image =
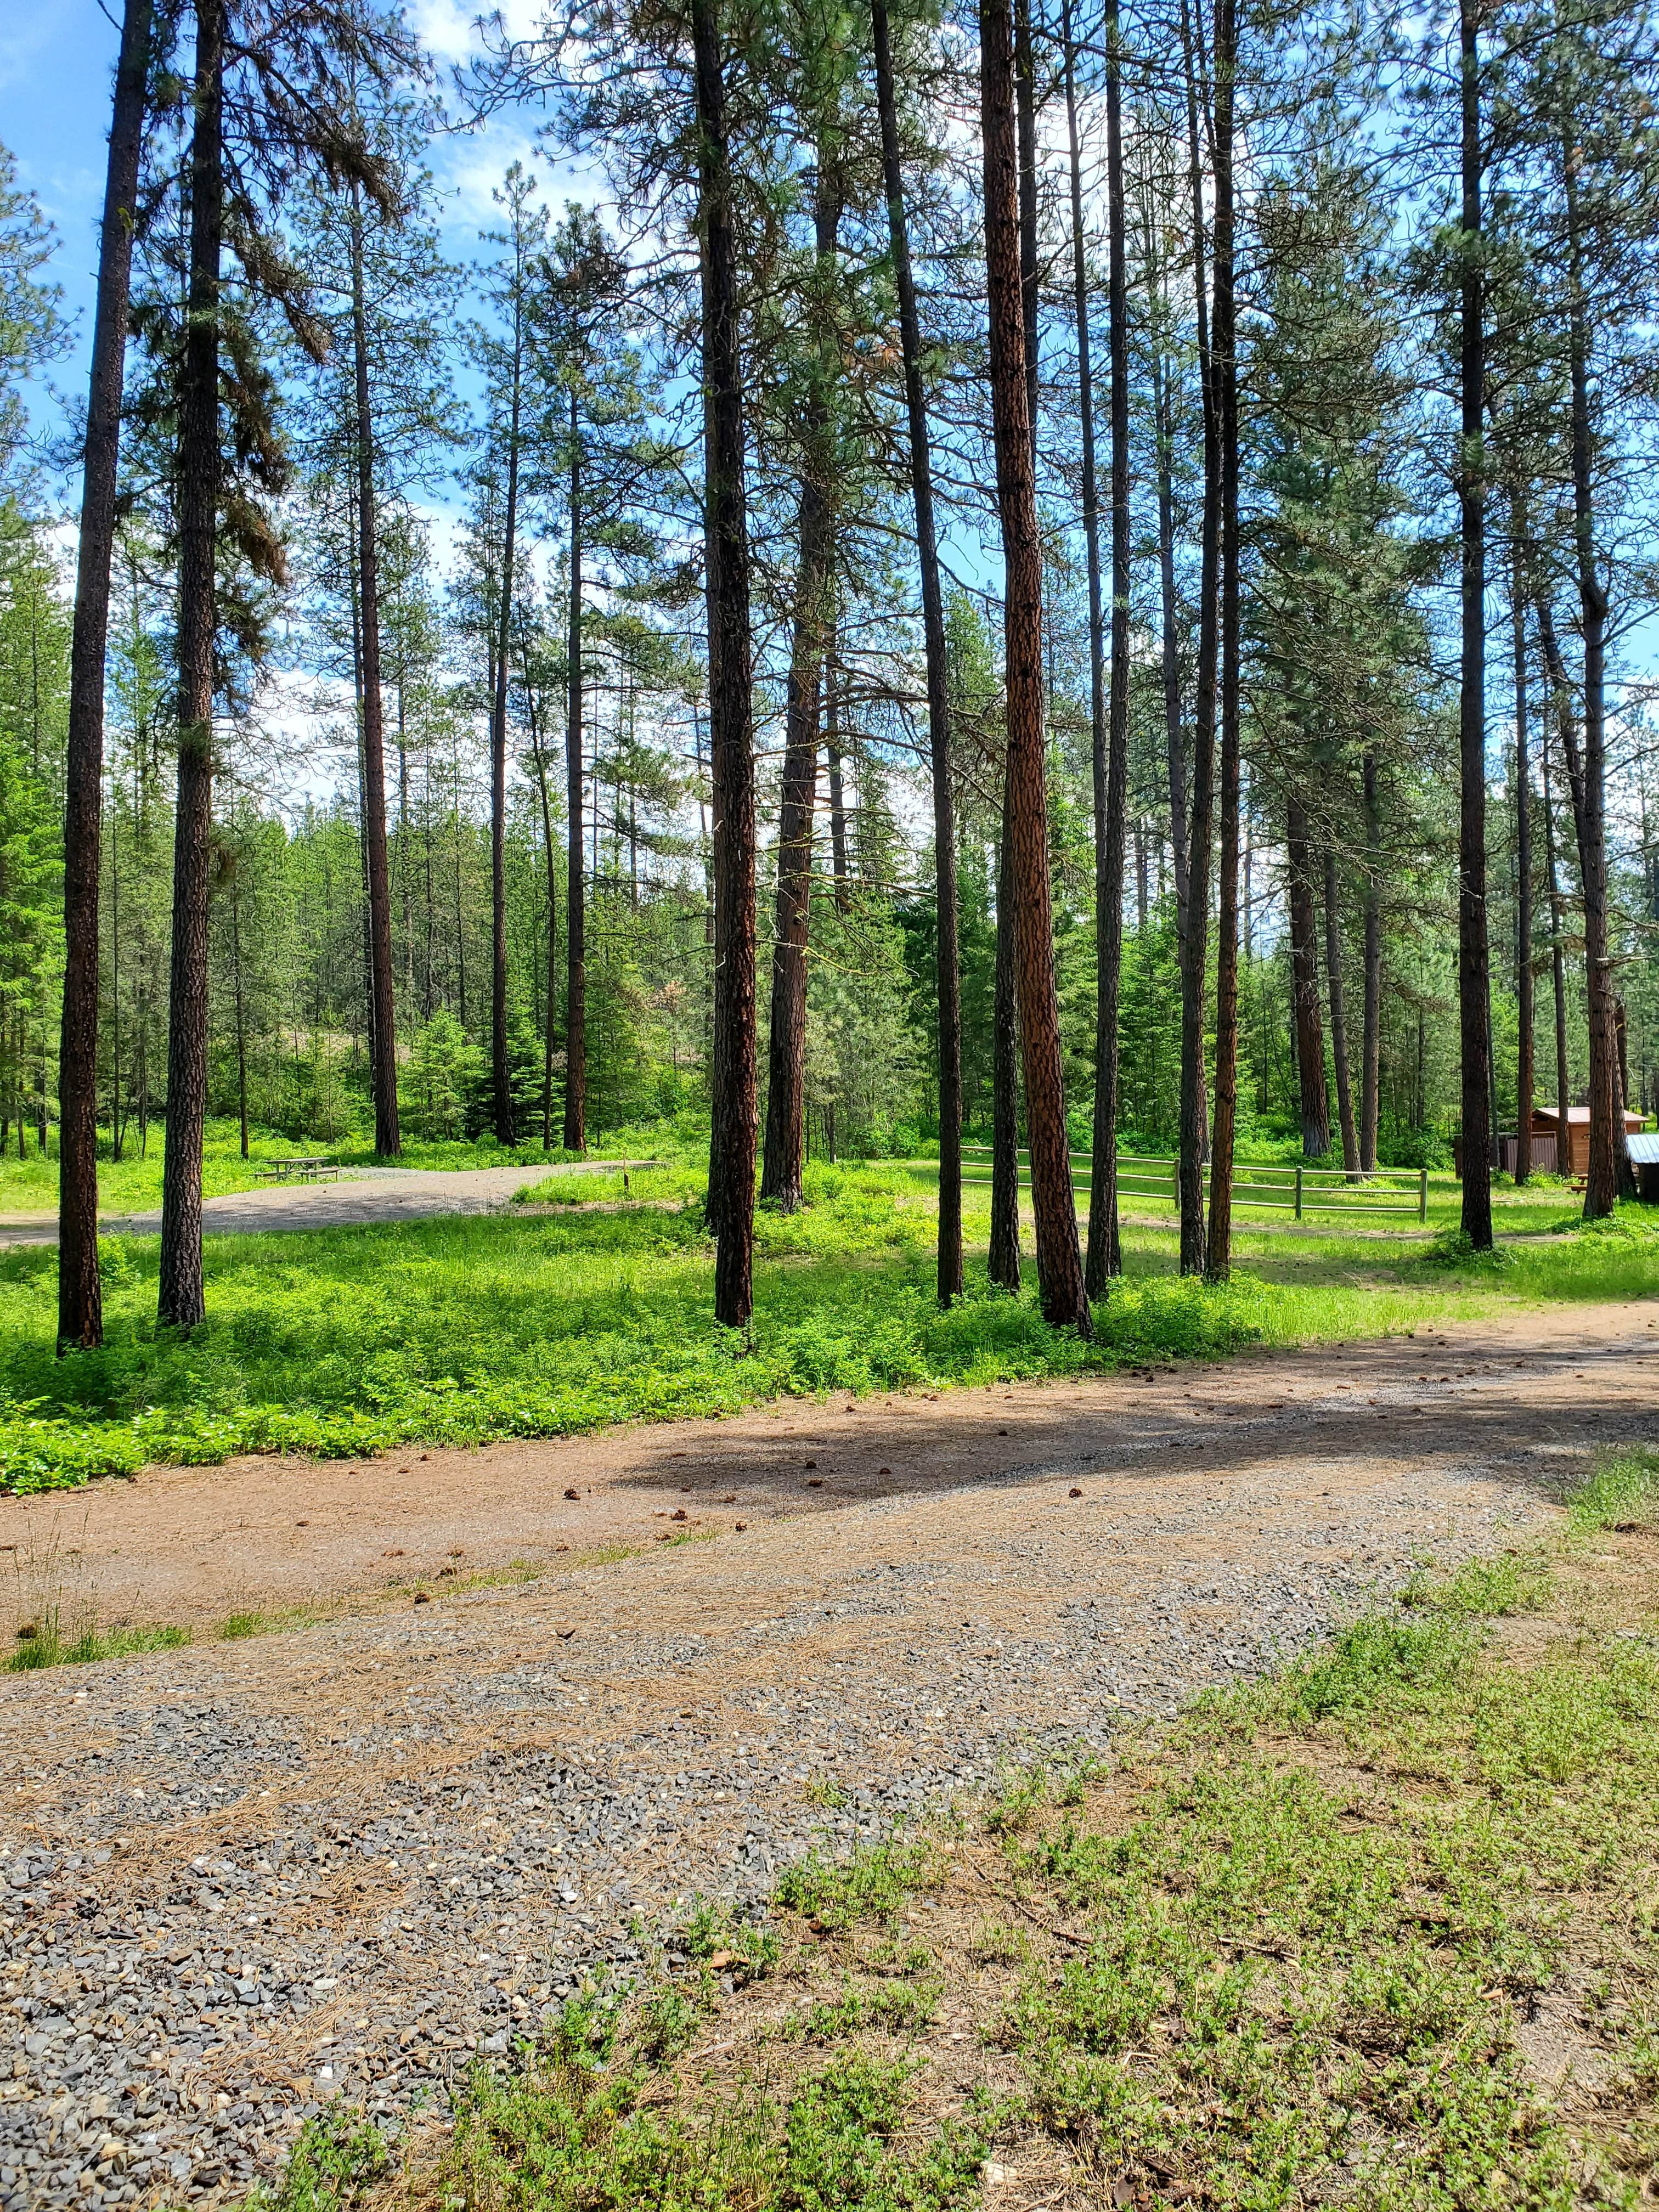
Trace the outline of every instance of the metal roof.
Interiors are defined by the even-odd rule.
[[[1659,1132],[1630,1133],[1627,1139],[1630,1159],[1636,1164],[1659,1165]]]

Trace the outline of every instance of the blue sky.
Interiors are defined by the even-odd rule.
[[[71,350],[52,368],[49,385],[29,394],[34,421],[42,430],[54,427],[58,410],[52,387],[66,393],[83,391],[94,295],[98,228],[103,191],[112,70],[118,43],[118,27],[95,0],[13,0],[0,10],[0,139],[17,159],[20,184],[35,195],[58,233],[58,250],[49,273],[63,289],[64,309],[73,325]],[[533,164],[556,204],[568,197],[593,197],[568,170],[557,173],[535,143],[536,113],[499,116],[478,131],[441,139],[433,147],[433,167],[441,186],[447,250],[459,262],[481,255],[478,233],[495,219],[489,191],[515,156]],[[474,43],[471,9],[452,0],[422,0],[408,11],[441,71],[465,58]],[[520,0],[506,10],[515,30],[530,28],[537,11],[530,0]]]

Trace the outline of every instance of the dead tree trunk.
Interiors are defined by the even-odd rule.
[[[188,319],[178,392],[178,519],[179,549],[178,619],[179,732],[169,1005],[168,1064],[158,1311],[160,1322],[189,1329],[204,1318],[201,1213],[203,1148],[208,1066],[209,922],[216,617],[216,544],[222,475],[219,410],[219,320],[223,210],[222,81],[225,26],[223,0],[198,0],[191,152]]]
[[[1007,790],[1016,947],[1038,1278],[1043,1315],[1051,1325],[1091,1329],[1080,1253],[1064,1105],[1049,872],[1043,733],[1042,568],[1020,280],[1018,172],[1012,62],[1012,28],[1007,0],[981,0],[980,20],[988,305],[990,327],[990,376],[1005,571],[1005,675],[1008,734]]]
[[[117,72],[107,166],[84,454],[65,767],[64,857],[64,967],[59,1068],[60,1173],[58,1349],[98,1347],[103,1341],[100,1279],[98,1268],[97,1087],[100,852],[105,671],[133,227],[144,114],[152,10],[149,0],[126,0]],[[116,1158],[120,1158],[118,1022],[112,1119]]]

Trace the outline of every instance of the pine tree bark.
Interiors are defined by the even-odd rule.
[[[584,799],[582,630],[584,531],[581,443],[576,392],[573,384],[568,398],[570,453],[568,501],[569,556],[567,621],[567,721],[566,1061],[562,1140],[564,1149],[586,1153],[586,897],[583,877],[583,821]]]
[[[178,740],[166,1124],[157,1318],[163,1323],[189,1329],[204,1320],[201,1201],[208,1050],[209,937],[216,611],[215,552],[222,471],[219,416],[220,292],[223,217],[222,78],[225,32],[224,0],[198,0],[189,172],[190,210],[188,317],[178,390]]]
[[[1182,1274],[1204,1273],[1207,1263],[1203,1171],[1206,1148],[1205,1065],[1206,993],[1218,685],[1219,611],[1218,591],[1222,497],[1221,440],[1206,295],[1203,183],[1198,125],[1198,65],[1188,0],[1182,0],[1182,21],[1188,123],[1188,157],[1199,360],[1203,411],[1203,501],[1200,534],[1200,624],[1188,860],[1188,921],[1181,945],[1182,1027],[1178,1150],[1180,1266]]]
[[[1334,848],[1327,844],[1323,860],[1323,896],[1327,980],[1332,1051],[1345,1170],[1351,1178],[1358,1174],[1360,1153],[1353,1107],[1342,974],[1338,870]]]
[[[805,1142],[805,1042],[812,854],[819,742],[819,704],[835,540],[834,459],[826,384],[821,382],[809,406],[798,517],[798,563],[791,657],[787,687],[769,1042],[768,1100],[760,1196],[790,1213],[803,1205]],[[841,213],[841,190],[825,148],[820,144],[814,242],[821,283],[832,276]],[[820,331],[817,368],[821,380],[833,376],[836,366],[828,331]]]
[[[994,987],[992,1177],[988,1271],[992,1284],[1015,1292],[1021,1287],[1021,1263],[1018,1137],[1018,1075],[1019,1036],[1013,915],[1014,897],[1006,763],[999,846]]]
[[[708,580],[716,912],[714,1098],[709,1201],[716,1237],[715,1316],[724,1327],[746,1328],[751,1312],[757,1059],[755,898],[756,878],[750,583],[735,245],[717,0],[693,0],[692,16],[700,159]]]
[[[362,629],[362,717],[364,793],[363,821],[370,945],[372,1054],[378,1156],[396,1157],[400,1152],[390,878],[387,837],[374,449],[364,283],[361,191],[352,186],[351,259],[357,483],[359,598]]]
[[[1310,863],[1308,825],[1304,802],[1294,794],[1287,802],[1288,906],[1293,1012],[1304,1155],[1309,1160],[1324,1156],[1330,1146],[1329,1108],[1326,1082],[1324,1042],[1318,986],[1315,899]]]
[[[58,1350],[98,1348],[103,1340],[100,1279],[98,1268],[97,1075],[100,975],[99,910],[105,673],[132,241],[145,108],[152,13],[151,0],[127,0],[123,23],[108,151],[83,466],[65,766],[64,861],[64,967],[59,1068],[60,1173]],[[119,1158],[118,1030],[112,1129]]]
[[[933,507],[931,457],[919,315],[909,250],[886,0],[872,0],[872,29],[890,243],[894,265],[905,383],[911,479],[921,592],[927,687],[935,856],[939,1177],[937,1291],[941,1304],[948,1305],[963,1292],[961,1018],[955,815],[951,771],[948,665]],[[831,750],[832,841],[838,804],[838,757]],[[845,863],[836,855],[838,883]]]
[[[1490,1250],[1493,1244],[1491,1198],[1491,1053],[1486,891],[1485,745],[1485,350],[1481,234],[1482,161],[1478,41],[1478,0],[1460,0],[1462,270],[1460,289],[1462,446],[1458,474],[1462,573],[1462,663],[1460,694],[1460,829],[1458,860],[1458,956],[1462,1119],[1462,1228],[1474,1249]]]
[[[1018,1133],[1022,1038],[1014,895],[1001,896],[1012,884],[1012,789],[1005,763],[1000,851],[994,1005],[992,1186],[988,1273],[993,1283],[1016,1291],[1021,1283]],[[1038,227],[1035,68],[1030,0],[1015,0],[1013,17],[1013,76],[1018,179],[1019,304],[1024,340],[1024,379],[1034,468],[1039,404],[1039,291],[1037,257]]]
[[[507,477],[490,737],[492,935],[491,1006],[491,1065],[495,1132],[498,1144],[510,1147],[516,1140],[507,1050],[507,908],[505,871],[507,736],[510,641],[516,556],[516,532],[519,492],[522,362],[521,307],[515,303],[513,367],[507,438]]]
[[[1127,278],[1118,0],[1109,0],[1106,11],[1109,265],[1109,334],[1112,591],[1110,700],[1104,699],[1102,591],[1080,150],[1076,111],[1075,61],[1068,0],[1065,16],[1066,76],[1080,411],[1083,437],[1083,493],[1090,605],[1091,705],[1097,939],[1095,1086],[1085,1285],[1091,1299],[1104,1296],[1108,1280],[1121,1273],[1115,1148],[1119,1091],[1118,1012],[1121,966],[1123,885],[1127,754],[1129,559]]]
[[[1054,963],[1044,761],[1042,568],[1020,279],[1018,168],[1013,77],[1012,27],[1007,0],[981,0],[980,13],[983,161],[990,378],[1005,571],[1005,678],[1008,732],[1008,805],[1016,948],[1039,1292],[1048,1323],[1091,1334],[1070,1170]]]
[[[1583,910],[1590,1059],[1589,1153],[1583,1213],[1588,1221],[1607,1218],[1619,1200],[1634,1196],[1618,1060],[1617,1012],[1608,921],[1608,881],[1605,813],[1605,638],[1610,602],[1598,568],[1593,483],[1594,435],[1589,389],[1589,347],[1577,186],[1577,150],[1570,142],[1563,149],[1569,243],[1571,439],[1575,542],[1583,641],[1583,749],[1577,817]]]
[[[1534,994],[1533,957],[1533,871],[1528,714],[1524,538],[1518,500],[1512,498],[1510,598],[1513,641],[1516,884],[1516,994],[1518,1034],[1516,1070],[1516,1148],[1514,1177],[1517,1187],[1529,1182],[1532,1151],[1531,1127],[1536,1085],[1534,1058]]]
[[[1375,1171],[1377,1163],[1380,1070],[1380,1020],[1382,973],[1381,892],[1382,874],[1381,823],[1377,760],[1374,750],[1367,749],[1362,758],[1362,781],[1366,837],[1366,872],[1364,896],[1364,966],[1360,1125],[1360,1165],[1364,1172]]]
[[[1546,886],[1551,920],[1551,946],[1556,1081],[1557,1134],[1555,1172],[1564,1176],[1570,1172],[1565,1117],[1570,1098],[1570,1070],[1567,1029],[1565,961],[1564,936],[1565,907],[1559,877],[1549,755],[1548,720],[1545,718],[1540,748],[1540,783],[1546,845]]]
[[[1235,0],[1216,0],[1212,368],[1218,428],[1220,512],[1220,750],[1214,1112],[1205,1274],[1212,1281],[1224,1281],[1230,1273],[1233,1169],[1237,1105],[1240,816],[1241,812],[1239,498],[1237,339],[1235,300],[1233,155],[1237,40]]]

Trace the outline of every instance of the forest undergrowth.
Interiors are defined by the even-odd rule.
[[[1659,1292],[1659,1235],[1636,1208],[1598,1232],[1573,1231],[1565,1194],[1533,1195],[1516,1214],[1542,1232],[1474,1261],[1443,1230],[1434,1240],[1344,1233],[1342,1225],[1242,1227],[1233,1280],[1216,1287],[1177,1277],[1172,1231],[1132,1225],[1126,1235],[1127,1276],[1097,1308],[1095,1343],[1046,1327],[1031,1297],[991,1289],[976,1254],[964,1300],[941,1313],[933,1294],[935,1192],[926,1164],[810,1165],[807,1207],[793,1216],[758,1212],[756,1315],[746,1336],[716,1328],[698,1178],[684,1164],[634,1171],[625,1200],[619,1176],[585,1178],[578,1203],[550,1206],[541,1194],[501,1213],[207,1240],[209,1321],[188,1334],[155,1323],[156,1242],[127,1236],[104,1240],[106,1346],[61,1361],[53,1357],[56,1253],[44,1247],[0,1255],[0,1484],[16,1492],[64,1487],[154,1462],[215,1463],[237,1453],[286,1450],[354,1457],[408,1442],[472,1444],[505,1437],[582,1433],[622,1420],[723,1413],[779,1395],[949,1387],[1227,1354],[1244,1346],[1346,1340],[1485,1313],[1505,1303],[1645,1297]],[[987,1193],[969,1190],[966,1232],[981,1255],[988,1227]]]
[[[349,2111],[312,2122],[262,2208],[287,2212],[355,2202],[468,2212],[698,2207],[701,2212],[936,2212],[996,2202],[1282,2212],[1312,2203],[1374,2212],[1637,2207],[1659,2145],[1659,1455],[1606,1459],[1545,1545],[1431,1572],[1268,1679],[1207,1695],[1176,1721],[1126,1731],[1111,1759],[1013,1772],[991,1802],[949,1808],[849,1859],[810,1859],[785,1875],[767,1911],[748,1924],[699,1903],[644,1978],[586,1989],[496,2065],[481,2059],[453,2086],[443,2124],[391,2147]]]

